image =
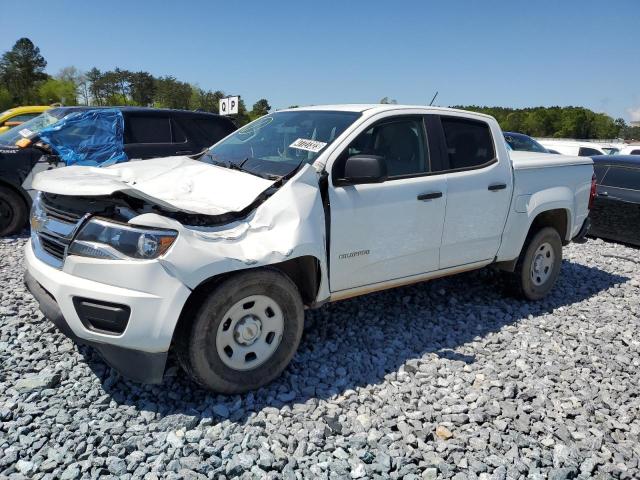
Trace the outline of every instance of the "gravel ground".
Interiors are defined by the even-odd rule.
[[[25,238],[3,240],[0,245],[0,478],[232,478],[534,478],[640,478],[640,343],[637,333],[640,322],[640,250],[598,240],[567,247],[559,283],[550,298],[534,304],[503,297],[496,273],[485,270],[336,303],[307,314],[308,326],[298,354],[283,376],[270,386],[246,395],[227,397],[210,394],[188,382],[172,362],[163,386],[145,386],[126,381],[110,370],[91,349],[75,346],[44,320],[22,283],[22,250]]]

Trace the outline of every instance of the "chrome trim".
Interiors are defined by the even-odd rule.
[[[31,232],[32,248],[36,258],[53,267],[61,270],[67,255],[68,248],[73,238],[84,223],[91,216],[88,213],[78,218],[78,220],[73,222],[64,221],[63,218],[75,218],[71,214],[67,214],[63,211],[47,205],[43,201],[42,194],[39,192],[34,200],[31,213]],[[55,245],[63,251],[61,258],[48,252],[43,242],[49,242]]]

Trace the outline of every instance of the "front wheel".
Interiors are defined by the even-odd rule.
[[[225,394],[239,393],[259,388],[279,376],[289,363],[299,345],[304,323],[304,308],[297,287],[286,275],[274,270],[256,270],[236,274],[221,283],[206,298],[195,316],[190,331],[186,333],[178,349],[181,364],[194,380],[206,388]]]
[[[4,186],[0,186],[0,237],[10,235],[17,233],[26,225],[28,214],[28,210],[27,206],[23,200],[16,192]]]
[[[529,300],[539,300],[548,294],[555,284],[560,271],[562,259],[562,242],[558,233],[554,228],[546,227],[527,238],[514,272],[508,274],[508,281],[514,293]]]

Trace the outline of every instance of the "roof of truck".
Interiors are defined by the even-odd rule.
[[[411,109],[420,109],[443,113],[450,112],[455,112],[468,114],[472,114],[489,118],[494,118],[487,115],[476,112],[444,107],[439,107],[424,105],[409,105],[387,104],[332,104],[328,105],[323,105],[301,106],[284,110],[313,110],[334,111],[357,112],[359,113],[366,112],[376,113],[384,111],[404,110]]]

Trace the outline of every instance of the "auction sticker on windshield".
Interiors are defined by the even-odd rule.
[[[308,151],[316,153],[318,152],[327,145],[327,143],[308,139],[299,138],[292,143],[289,147]]]
[[[18,132],[21,136],[26,137],[31,136],[33,132],[30,130],[26,128],[24,128]]]

